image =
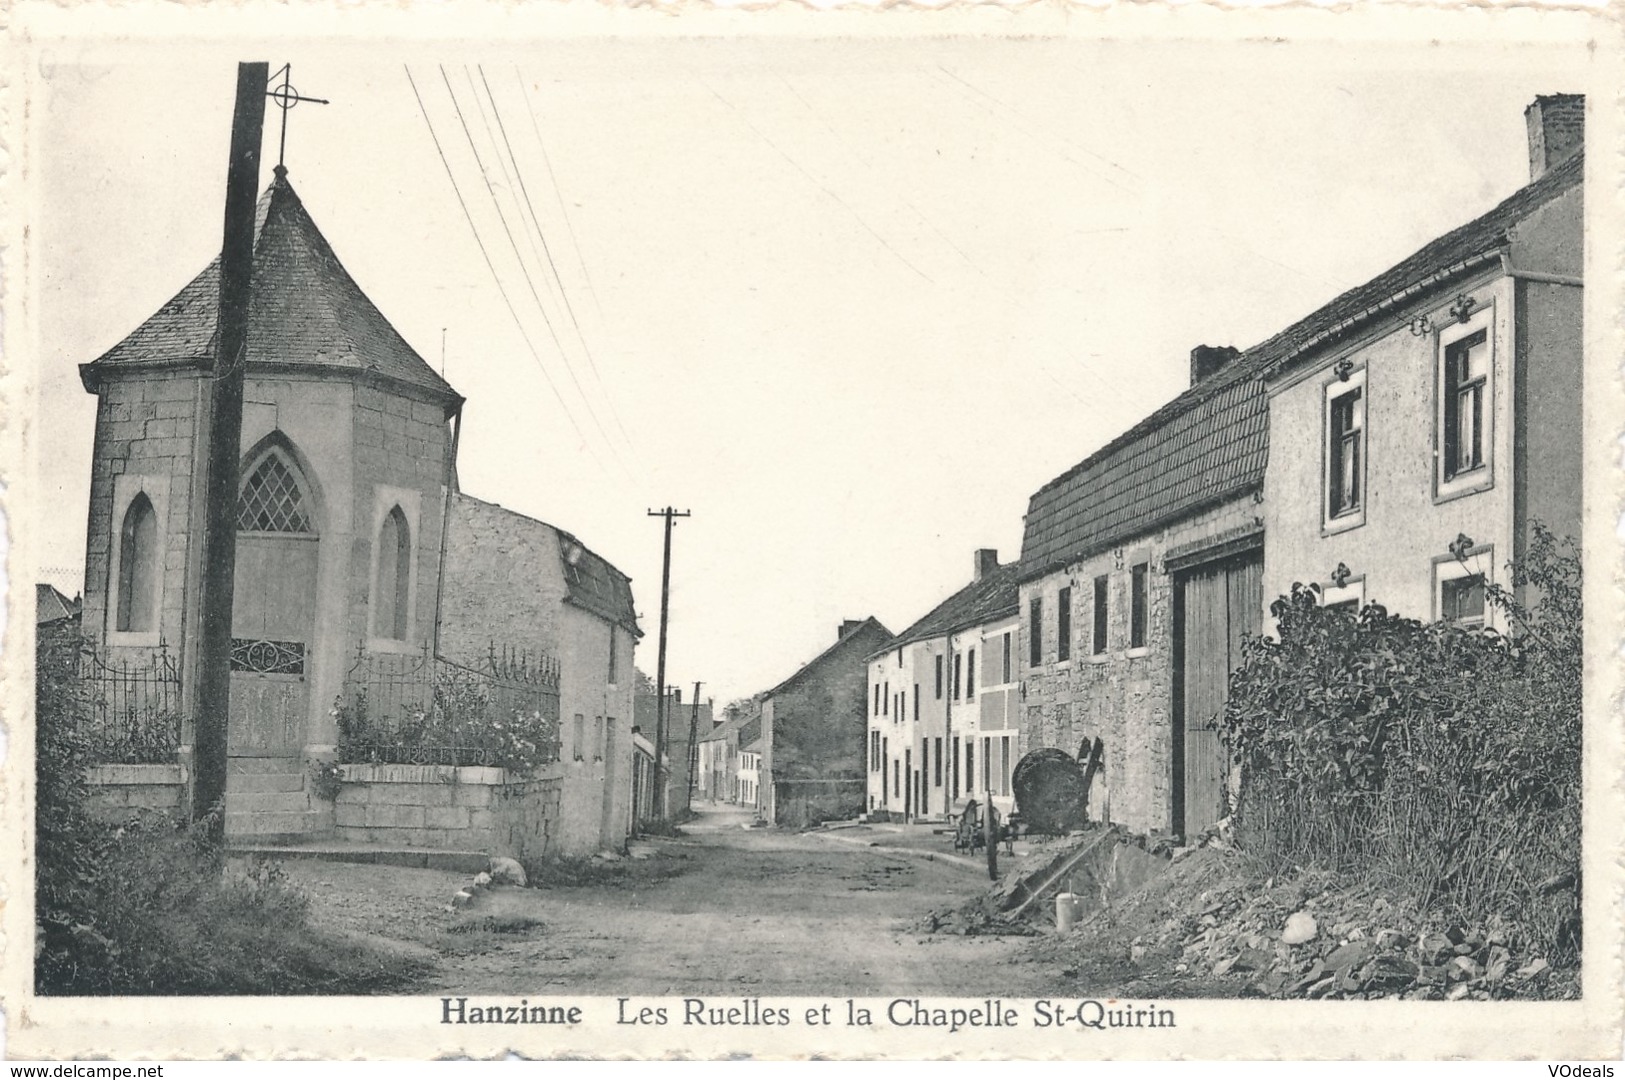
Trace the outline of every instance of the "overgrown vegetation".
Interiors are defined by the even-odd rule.
[[[306,896],[288,884],[276,863],[254,862],[244,870],[228,871],[206,824],[182,828],[159,814],[113,826],[92,815],[86,772],[94,753],[71,660],[64,653],[41,649],[37,664],[36,842],[36,992],[46,995],[358,993],[396,985],[415,970],[410,963],[320,934],[308,927]]]
[[[559,720],[545,716],[540,710],[511,708],[502,716],[487,682],[471,672],[453,671],[436,675],[429,707],[409,709],[398,719],[374,715],[365,689],[358,689],[349,701],[340,696],[332,711],[339,730],[339,760],[348,763],[400,763],[479,764],[524,771],[559,759]]]
[[[1272,605],[1279,637],[1250,640],[1231,686],[1223,726],[1242,779],[1235,817],[1238,843],[1276,873],[1313,866],[1356,875],[1407,894],[1424,907],[1475,922],[1503,918],[1554,961],[1577,957],[1579,938],[1582,676],[1581,572],[1576,548],[1537,526],[1526,558],[1511,568],[1514,591],[1487,583],[1485,596],[1509,633],[1399,618],[1373,603],[1356,613],[1321,606],[1317,587],[1298,585]],[[1472,542],[1462,536],[1452,548],[1461,558]]]

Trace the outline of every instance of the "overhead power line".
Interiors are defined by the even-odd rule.
[[[444,83],[484,184],[493,202],[499,221],[511,247],[529,291],[540,313],[572,383],[586,408],[589,418],[612,455],[630,480],[630,473],[621,459],[583,388],[555,327],[539,295],[492,182],[443,64],[440,69]]]
[[[621,421],[611,396],[603,381],[591,349],[587,342],[576,314],[533,205],[517,158],[511,144],[496,101],[481,66],[478,72],[494,117],[522,196],[550,272],[596,384],[627,448],[635,453],[630,437]]]
[[[537,143],[575,254],[580,272],[601,318],[602,315],[595,288],[580,248],[566,204],[543,139],[534,109],[531,104],[524,78],[516,66],[515,71]]]
[[[547,369],[516,310],[478,229],[431,121],[424,102],[408,67],[403,65],[405,72],[432,141],[453,188],[468,225],[501,296],[520,334],[566,418],[591,457],[602,467],[603,463],[594,450]]]

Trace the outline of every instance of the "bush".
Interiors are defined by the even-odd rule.
[[[1512,583],[1537,599],[1523,604],[1507,589],[1487,585],[1487,602],[1504,614],[1510,635],[1400,618],[1372,603],[1356,614],[1320,606],[1317,587],[1298,585],[1272,605],[1279,637],[1248,640],[1223,716],[1226,738],[1241,778],[1236,814],[1237,841],[1277,871],[1312,865],[1365,875],[1405,890],[1422,904],[1473,920],[1499,915],[1521,924],[1531,943],[1556,956],[1577,952],[1581,784],[1581,610],[1579,561],[1571,542],[1560,543],[1537,525],[1529,553],[1512,571]],[[1472,543],[1462,536],[1452,550],[1463,553]]]
[[[346,763],[475,764],[525,771],[559,759],[559,720],[545,716],[539,709],[508,708],[505,715],[486,682],[469,673],[454,671],[436,675],[429,707],[408,709],[397,721],[374,715],[365,687],[356,691],[351,700],[337,699],[331,712],[337,723],[339,760]]]
[[[85,776],[93,749],[75,712],[82,706],[70,660],[42,649],[36,667],[36,915],[35,988],[39,994],[266,994],[364,991],[391,985],[414,973],[411,965],[320,934],[307,925],[306,897],[286,882],[278,865],[261,861],[229,873],[208,821],[181,828],[160,814],[114,827],[97,820],[88,809],[91,792]]]

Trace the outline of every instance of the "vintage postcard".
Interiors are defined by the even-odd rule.
[[[1619,604],[1622,57],[1618,11],[1037,6],[840,11],[596,5],[57,5],[11,5],[4,105],[5,863],[3,1014],[12,1059],[248,1057],[1600,1058],[1619,1054],[1621,1031]]]

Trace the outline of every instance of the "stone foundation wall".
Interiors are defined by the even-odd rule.
[[[87,769],[87,780],[91,786],[90,811],[98,818],[110,821],[121,821],[133,816],[160,814],[178,819],[186,810],[185,798],[187,779],[186,767],[179,764],[118,764],[97,766]]]
[[[342,785],[335,801],[335,839],[381,846],[484,851],[514,857],[536,857],[559,853],[564,846],[560,802],[564,787],[563,768],[551,765],[524,779],[499,768],[352,764],[340,766]]]

